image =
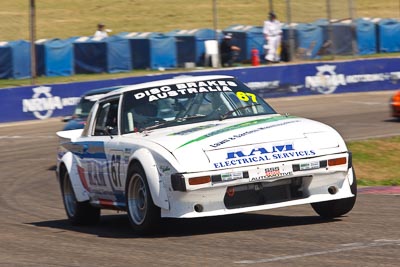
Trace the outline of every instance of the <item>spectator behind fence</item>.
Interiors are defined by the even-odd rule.
[[[282,27],[280,21],[276,19],[278,18],[274,12],[270,12],[269,15],[269,20],[264,21],[263,31],[266,42],[265,48],[266,52],[266,54],[265,59],[269,62],[279,62],[280,60],[281,45]]]
[[[108,32],[111,32],[111,30],[105,28],[105,25],[103,23],[99,23],[97,26],[97,30],[94,34],[94,37],[99,38],[103,38],[108,37]]]
[[[231,44],[232,36],[231,34],[226,34],[223,39],[220,45],[221,59],[221,65],[224,67],[231,67],[238,56],[240,49],[239,47]]]

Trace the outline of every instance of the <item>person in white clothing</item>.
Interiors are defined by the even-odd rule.
[[[108,37],[108,31],[110,31],[105,29],[105,25],[103,23],[99,23],[97,26],[97,30],[94,34],[94,37],[99,38],[103,38]]]
[[[270,62],[279,62],[280,60],[280,51],[282,31],[282,27],[280,21],[276,19],[278,18],[274,12],[270,12],[269,15],[269,20],[264,21],[263,32],[264,36],[266,40],[267,53],[266,54],[265,59]]]

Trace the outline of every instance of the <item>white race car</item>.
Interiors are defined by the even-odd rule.
[[[356,198],[356,179],[352,165],[351,155],[340,135],[332,128],[319,122],[293,116],[277,114],[269,105],[241,82],[230,76],[200,76],[165,80],[123,87],[107,94],[94,104],[84,129],[58,132],[60,143],[58,154],[57,174],[67,215],[72,224],[94,224],[100,220],[100,209],[114,209],[127,211],[132,227],[139,233],[151,233],[164,217],[187,218],[222,215],[263,210],[309,203],[320,216],[332,218],[346,214],[353,208]]]

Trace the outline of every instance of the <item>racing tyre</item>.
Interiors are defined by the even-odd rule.
[[[62,187],[61,185],[63,201],[67,216],[72,225],[93,225],[99,222],[100,218],[100,209],[92,206],[90,204],[88,201],[82,202],[78,202],[75,195],[70,179],[68,172],[66,171],[62,181]]]
[[[313,203],[311,204],[315,212],[321,216],[321,217],[328,218],[332,218],[339,217],[351,211],[356,201],[357,193],[357,187],[356,176],[354,170],[354,168],[352,168],[353,178],[353,183],[351,186],[351,191],[354,195],[353,197],[336,200],[317,203]]]
[[[146,176],[143,169],[139,164],[135,164],[131,169],[129,173],[128,179],[126,185],[126,204],[128,215],[132,228],[139,234],[149,234],[154,232],[160,222],[160,208],[155,205],[152,199],[147,180]]]

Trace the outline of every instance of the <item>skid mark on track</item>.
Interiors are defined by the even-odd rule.
[[[400,239],[381,239],[368,242],[360,242],[347,244],[343,244],[339,245],[335,248],[331,249],[312,252],[297,254],[269,258],[254,260],[249,260],[235,261],[234,264],[253,264],[266,263],[282,261],[296,259],[306,257],[322,255],[329,254],[338,253],[348,251],[357,250],[375,247],[389,246],[396,245],[400,245]]]

